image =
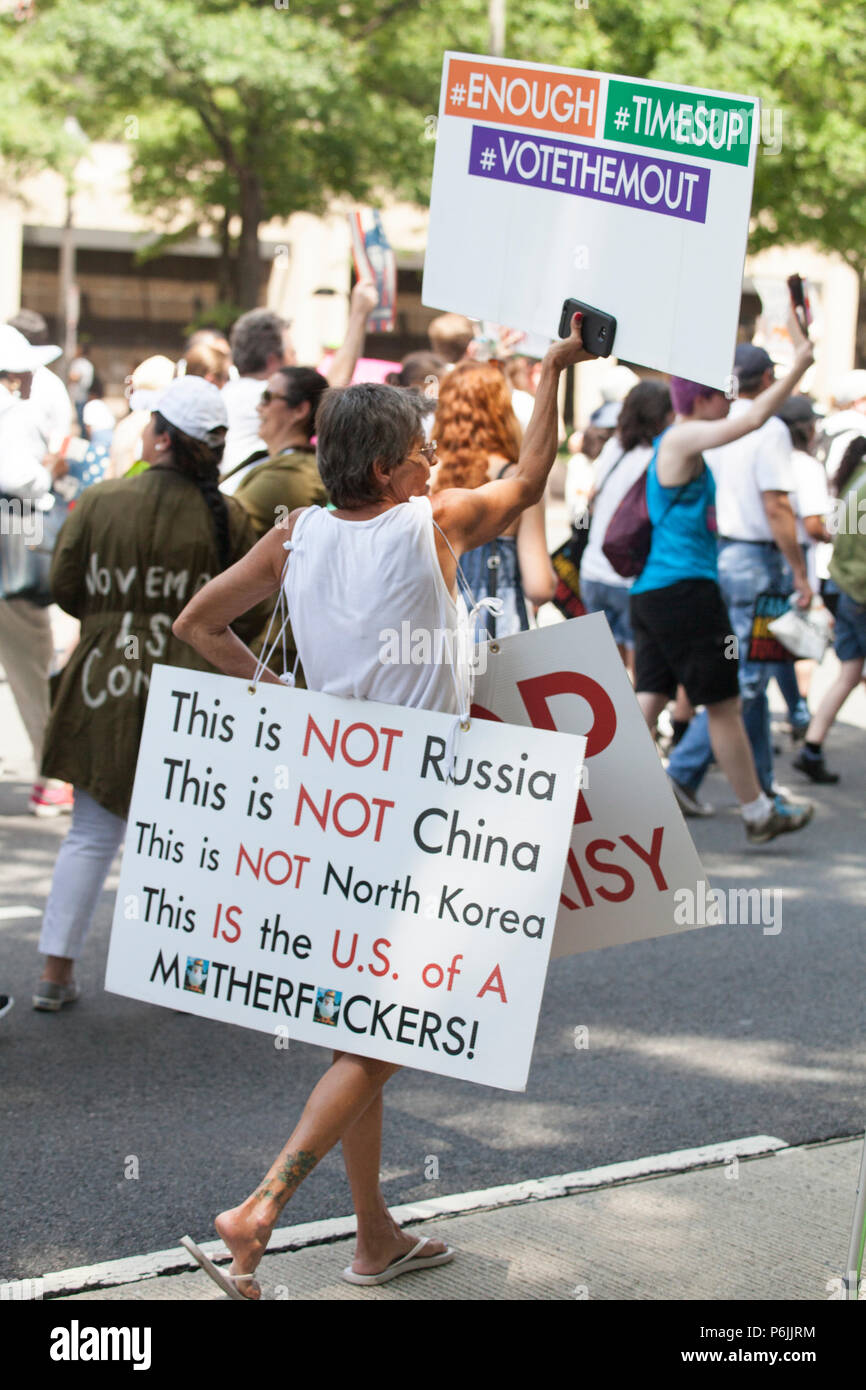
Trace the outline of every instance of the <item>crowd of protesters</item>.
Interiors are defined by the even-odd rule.
[[[458,584],[475,612],[476,640],[525,631],[557,589],[548,546],[543,485],[524,486],[528,444],[545,454],[544,478],[565,435],[550,385],[565,364],[587,358],[577,339],[552,367],[520,355],[518,335],[506,333],[491,346],[462,315],[443,314],[430,325],[430,351],[411,353],[381,387],[351,387],[376,293],[364,280],[352,291],[346,340],[322,370],[299,364],[286,323],[266,308],[242,315],[227,338],[212,329],[193,334],[179,363],[157,355],[140,362],[126,384],[128,412],[117,422],[85,347],[67,369],[68,390],[50,366],[60,355],[39,315],[24,310],[0,330],[0,493],[45,520],[74,456],[73,435],[102,481],[82,488],[55,542],[48,580],[32,574],[19,584],[5,561],[0,592],[0,659],[30,740],[38,776],[28,803],[36,815],[72,814],[71,827],[58,856],[39,942],[45,965],[33,995],[34,1008],[56,1013],[79,996],[74,971],[110,867],[124,836],[152,662],[221,670],[207,632],[188,633],[181,616],[194,594],[268,542],[275,526],[303,516],[305,534],[329,511],[349,524],[321,535],[322,544],[362,534],[350,522],[392,516],[402,504],[423,497],[456,543],[441,564],[451,603]],[[822,749],[837,713],[862,676],[866,654],[866,529],[846,524],[866,507],[866,372],[853,372],[837,386],[829,416],[796,389],[812,361],[812,348],[792,317],[793,365],[780,376],[764,348],[741,343],[735,357],[736,393],[614,367],[584,431],[569,438],[565,504],[583,539],[579,595],[584,611],[604,613],[653,732],[668,720],[667,772],[674,795],[686,815],[713,814],[698,794],[707,769],[715,759],[736,794],[749,840],[758,843],[807,827],[813,807],[777,783],[767,690],[775,679],[787,704],[798,772],[812,783],[835,783]],[[786,595],[804,613],[821,600],[835,615],[836,678],[813,709],[808,698],[815,662],[757,660],[753,648],[756,601],[769,592]],[[370,453],[365,430],[390,419],[402,454],[364,495],[319,448],[342,412],[357,434],[345,447]],[[652,532],[649,554],[637,575],[622,574],[606,551],[606,535],[627,496],[643,477]],[[267,680],[291,669],[304,684],[303,653],[322,689],[317,643],[288,630],[283,648],[268,658]],[[260,601],[238,609],[226,620],[259,665],[271,605]],[[58,643],[52,629],[53,603],[80,626],[76,640]],[[413,528],[427,513],[414,506],[406,557],[430,546]],[[155,592],[145,579],[154,567],[186,579]],[[366,1262],[374,1264],[394,1241],[377,1233]],[[443,1255],[436,1242],[419,1262]],[[58,645],[68,648],[56,674]]]

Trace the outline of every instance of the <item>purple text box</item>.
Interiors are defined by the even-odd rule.
[[[533,133],[495,130],[473,125],[468,173],[477,176],[563,192],[701,223],[705,222],[710,179],[709,169],[628,152],[558,140]]]

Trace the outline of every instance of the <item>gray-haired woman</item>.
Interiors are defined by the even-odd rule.
[[[288,548],[285,588],[298,651],[310,690],[459,714],[466,696],[452,669],[443,664],[397,665],[382,661],[380,632],[408,620],[414,630],[448,629],[456,639],[466,614],[456,597],[458,554],[492,540],[541,497],[557,448],[557,384],[563,368],[592,357],[583,348],[578,314],[568,339],[554,343],[544,359],[536,402],[514,473],[471,490],[455,488],[427,497],[433,445],[425,445],[421,412],[413,395],[393,387],[366,385],[328,391],[317,415],[320,472],[337,510],[297,509],[283,528],[274,528],[243,559],[200,591],[176,620],[173,630],[224,674],[249,679],[257,672],[256,659],[229,627],[236,617],[280,589]],[[404,1272],[445,1263],[455,1253],[438,1240],[419,1240],[404,1233],[391,1218],[379,1185],[383,1085],[399,1067],[370,1057],[335,1052],[333,1063],[309,1096],[297,1126],[260,1185],[244,1202],[216,1217],[216,1230],[235,1258],[228,1276],[214,1267],[191,1241],[187,1246],[232,1298],[261,1296],[252,1277],[284,1205],[323,1156],[340,1140],[358,1222],[355,1259],[343,1276],[351,1282],[376,1285]],[[278,683],[278,677],[264,669],[261,679]]]

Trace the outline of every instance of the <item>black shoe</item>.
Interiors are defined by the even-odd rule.
[[[0,994],[0,1018],[1,1018],[10,1011],[14,1003],[13,997],[4,994]]]
[[[823,784],[835,784],[839,782],[839,775],[831,772],[827,769],[823,754],[814,755],[804,748],[793,761],[793,766],[803,773],[813,782]]]

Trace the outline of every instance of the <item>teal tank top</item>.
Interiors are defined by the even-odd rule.
[[[685,580],[705,579],[714,581],[718,578],[715,509],[715,481],[705,462],[701,474],[686,485],[663,487],[658,480],[656,466],[659,447],[663,434],[654,441],[654,451],[647,470],[647,506],[653,528],[650,552],[646,565],[632,586],[632,594],[661,589]]]

